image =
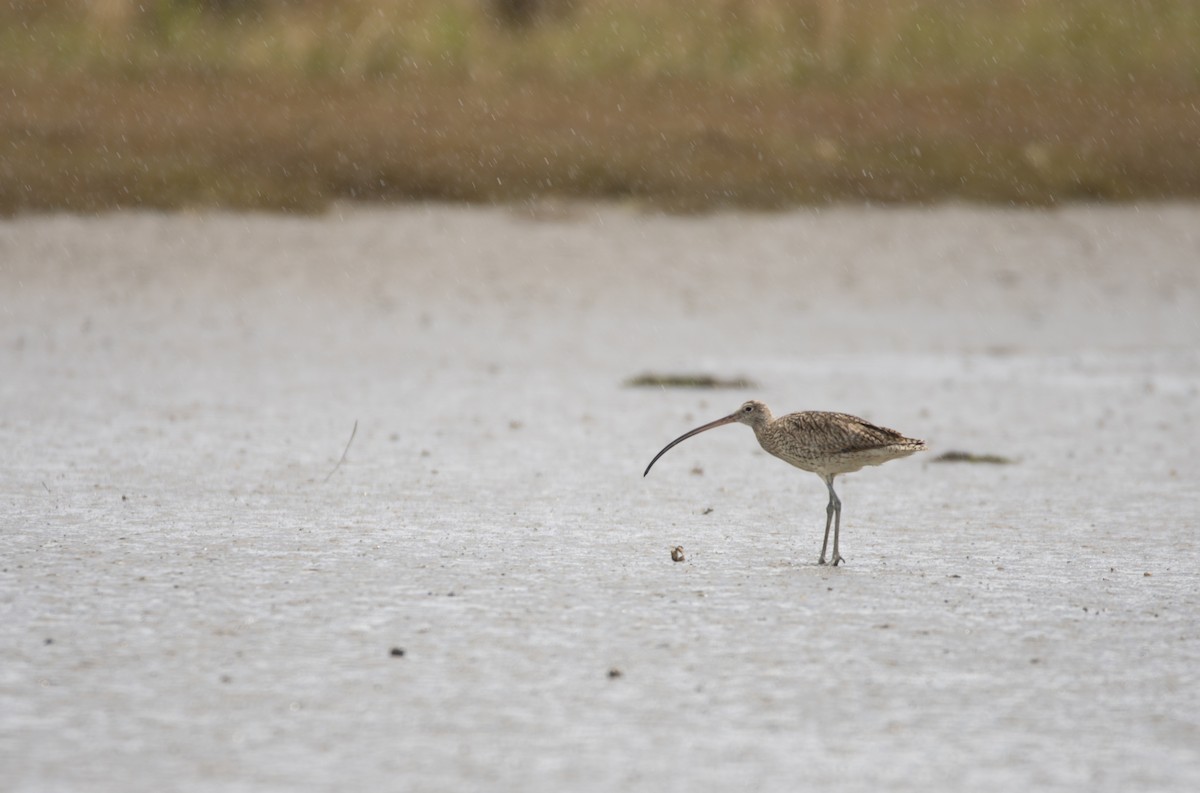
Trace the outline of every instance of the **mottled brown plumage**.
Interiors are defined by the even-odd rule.
[[[927,446],[923,441],[906,437],[894,430],[876,425],[849,414],[817,411],[798,412],[775,418],[763,402],[752,400],[743,404],[735,413],[690,431],[664,447],[647,467],[644,476],[664,453],[682,441],[704,431],[733,422],[745,423],[753,429],[760,444],[765,451],[797,467],[820,475],[827,486],[830,498],[827,508],[827,520],[819,564],[825,564],[830,527],[835,530],[831,563],[836,566],[843,561],[839,549],[841,503],[832,486],[836,475],[857,471],[868,465],[877,465],[924,450]]]

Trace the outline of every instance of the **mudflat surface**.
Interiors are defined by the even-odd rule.
[[[0,222],[0,785],[6,791],[588,790],[973,790],[1200,790],[1200,207],[1173,205],[1016,212],[958,207],[665,217],[614,207],[344,209],[319,218],[206,214],[21,217]],[[776,410],[844,410],[929,441],[931,452],[840,478],[845,567],[817,567],[826,496],[821,480],[765,455],[745,426],[725,427],[684,442],[642,479],[643,467],[668,440],[755,397]],[[754,379],[758,388],[696,391],[622,386],[638,373],[682,371]],[[949,450],[1008,456],[1009,465],[932,462]],[[326,482],[357,420],[357,434],[344,463]]]

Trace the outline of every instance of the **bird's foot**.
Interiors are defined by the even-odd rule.
[[[838,554],[835,554],[831,559],[830,564],[833,566],[837,566],[846,560]]]

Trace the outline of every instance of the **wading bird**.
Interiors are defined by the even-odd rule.
[[[735,422],[746,424],[752,428],[762,448],[769,453],[803,470],[819,474],[827,486],[829,498],[824,538],[818,563],[825,565],[831,523],[834,531],[833,548],[829,563],[835,566],[844,561],[839,552],[841,502],[834,490],[833,483],[836,475],[858,471],[867,465],[877,465],[927,449],[924,441],[906,437],[891,429],[875,425],[851,415],[833,412],[805,411],[774,418],[768,406],[758,400],[746,402],[734,413],[685,433],[662,449],[648,465],[643,475],[647,475],[656,461],[675,445],[701,432]]]

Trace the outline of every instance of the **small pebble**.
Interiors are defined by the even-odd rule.
[[[405,649],[398,647],[392,647],[390,651],[390,657],[405,657]]]
[[[685,554],[682,546],[676,546],[671,552],[671,559],[675,562],[681,562],[685,560]]]
[[[613,679],[620,678],[624,673],[618,668],[614,667],[609,669],[608,674],[608,678]]]

